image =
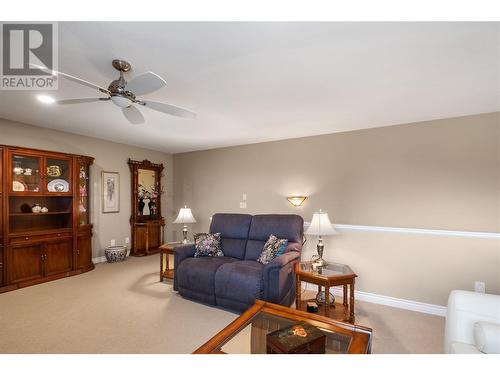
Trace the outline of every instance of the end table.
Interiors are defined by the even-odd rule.
[[[170,242],[164,244],[159,247],[160,253],[160,282],[162,282],[164,278],[170,279],[174,279],[174,269],[170,267],[170,255],[174,256],[174,247],[183,243],[181,242]],[[164,260],[164,255],[165,257],[165,263]]]
[[[319,308],[318,312],[335,320],[346,321],[354,325],[355,318],[354,309],[354,287],[356,275],[348,265],[336,263],[330,263],[325,266],[318,268],[314,268],[312,262],[299,262],[295,264],[296,286],[296,309],[307,311],[307,302],[316,301],[316,299],[312,299],[305,301],[301,301],[301,283],[302,281],[314,284],[318,286],[318,294],[325,288],[325,300],[322,304],[318,304]],[[330,287],[337,286],[343,285],[343,304],[338,303],[330,304]],[[349,299],[348,296],[348,287],[349,289]]]

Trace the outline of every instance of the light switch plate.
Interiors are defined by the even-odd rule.
[[[240,202],[240,208],[245,209],[247,208],[247,203],[245,202]]]
[[[476,292],[481,293],[485,293],[485,282],[479,281],[475,281],[474,286],[475,293]]]
[[[116,244],[115,238],[114,240],[113,238],[110,242],[111,247],[112,246],[115,246]]]
[[[125,240],[125,244],[129,244],[130,242],[130,241],[129,237],[126,237]]]
[[[247,200],[247,195],[248,194],[244,193],[242,195],[242,200],[245,201]]]

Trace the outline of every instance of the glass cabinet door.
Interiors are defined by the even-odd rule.
[[[17,154],[13,154],[11,162],[12,170],[10,171],[11,175],[12,186],[10,188],[12,192],[40,192],[41,184],[41,158],[39,157]]]
[[[80,164],[79,169],[79,176],[78,180],[79,186],[79,224],[81,225],[90,224],[89,211],[90,204],[89,199],[89,165],[85,164]]]
[[[70,193],[71,191],[70,180],[71,182],[71,169],[70,167],[71,163],[69,159],[45,158],[45,190],[49,193]]]

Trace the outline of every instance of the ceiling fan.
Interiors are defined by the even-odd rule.
[[[119,78],[111,82],[107,89],[98,85],[68,74],[47,69],[46,67],[36,66],[35,67],[54,75],[63,77],[79,84],[96,89],[108,97],[82,98],[56,100],[55,104],[74,104],[104,101],[111,101],[116,105],[121,108],[122,112],[128,121],[133,124],[139,124],[144,123],[144,118],[141,112],[134,106],[135,104],[153,109],[154,110],[175,116],[187,118],[192,118],[196,117],[196,113],[174,105],[155,101],[138,99],[137,97],[157,91],[166,85],[166,81],[158,75],[152,72],[143,73],[134,77],[128,83],[122,74],[131,70],[131,64],[126,61],[117,59],[112,61],[112,66],[120,72]]]

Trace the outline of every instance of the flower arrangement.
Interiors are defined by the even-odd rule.
[[[138,188],[138,198],[141,199],[145,199],[154,200],[160,196],[164,192],[161,190],[157,188],[159,187],[155,186],[152,186],[149,188],[146,187],[141,184]]]

